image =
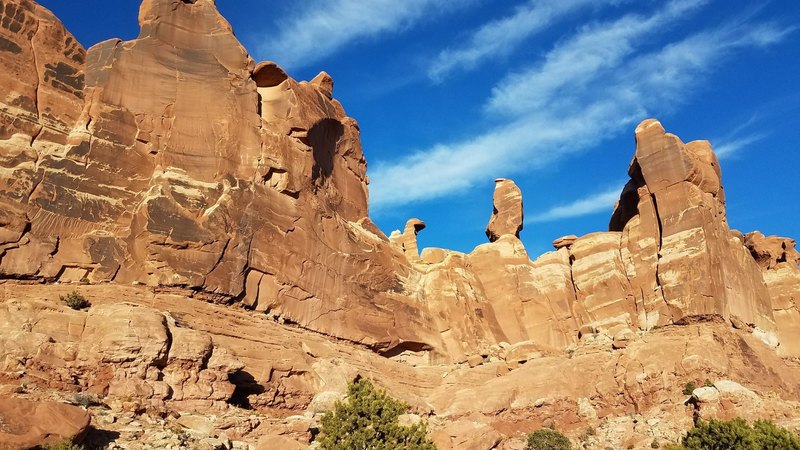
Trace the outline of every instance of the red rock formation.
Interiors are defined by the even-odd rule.
[[[491,242],[494,242],[504,235],[509,234],[518,237],[524,226],[524,218],[522,196],[521,190],[517,186],[512,180],[500,178],[495,181],[494,202],[494,209],[485,233]]]
[[[404,254],[409,261],[420,261],[420,255],[417,242],[417,235],[427,226],[424,222],[415,218],[413,218],[408,220],[402,234],[398,230],[390,236],[390,240],[394,246]]]
[[[555,250],[532,261],[518,237],[523,221],[521,191],[511,180],[498,180],[488,234],[490,241],[467,254],[441,249],[419,249],[416,236],[425,224],[416,218],[389,239],[369,220],[366,167],[357,124],[333,97],[333,79],[323,72],[310,82],[297,82],[274,62],[253,63],[211,1],[145,0],[140,11],[141,36],[129,43],[111,39],[85,52],[50,13],[28,0],[5,0],[0,38],[0,207],[0,272],[3,278],[86,283],[109,297],[85,314],[52,306],[53,298],[20,295],[16,284],[0,303],[0,373],[49,373],[48,387],[89,389],[115,397],[132,396],[155,405],[212,408],[241,395],[254,408],[292,412],[325,410],[357,373],[382,379],[417,407],[447,419],[437,436],[460,448],[470,442],[496,443],[503,427],[520,421],[503,416],[508,410],[532,420],[537,408],[546,408],[563,423],[573,424],[623,412],[632,414],[666,401],[682,378],[723,375],[743,380],[756,375],[750,359],[774,370],[760,387],[793,396],[782,384],[798,379],[761,340],[786,355],[799,355],[798,256],[789,240],[737,233],[728,228],[720,167],[707,141],[684,143],[651,119],[636,128],[636,153],[608,232],[556,239]],[[209,304],[131,287],[132,283],[189,294]],[[576,361],[559,354],[567,347],[583,358]],[[471,412],[480,415],[477,426],[464,421]],[[653,344],[638,336],[656,334]]]
[[[19,6],[4,31],[3,134],[4,175],[1,270],[7,277],[70,281],[139,283],[194,288],[213,301],[242,303],[279,320],[383,350],[431,352],[453,360],[497,342],[538,340],[558,348],[571,344],[589,329],[609,336],[676,322],[691,316],[717,315],[752,325],[773,344],[776,328],[770,294],[749,251],[727,226],[719,165],[707,142],[683,143],[653,120],[637,127],[637,148],[626,187],[611,222],[611,232],[557,241],[557,252],[532,262],[517,238],[523,224],[521,191],[510,179],[496,182],[494,212],[486,233],[493,242],[465,256],[440,250],[418,253],[416,234],[425,224],[411,220],[393,245],[368,219],[366,164],[360,147],[358,126],[333,97],[333,79],[323,72],[310,83],[293,81],[275,62],[255,65],[210,1],[146,0],[140,10],[141,36],[130,42],[111,40],[84,51],[49,12],[31,2],[11,1]]]
[[[719,164],[707,140],[683,144],[676,136],[666,133],[658,121],[650,120],[642,123],[636,130],[637,150],[630,169],[631,181],[625,189],[611,224],[612,230],[622,231],[625,236],[630,272],[636,275],[634,283],[637,288],[632,293],[644,320],[638,321],[641,328],[682,320],[684,316],[718,314],[726,318],[735,317],[757,326],[766,333],[774,333],[775,327],[768,293],[752,259],[739,239],[732,234],[727,225]]]
[[[9,0],[8,5],[19,4],[22,32],[5,31],[13,52],[2,52],[7,76],[20,80],[2,84],[5,114],[2,153],[7,177],[1,230],[3,249],[0,270],[6,276],[66,281],[129,282],[197,288],[213,299],[228,302],[241,299],[250,307],[327,334],[388,350],[402,340],[437,345],[439,336],[428,334],[425,315],[405,297],[391,294],[407,264],[367,219],[366,163],[360,147],[358,125],[331,96],[333,81],[322,74],[313,83],[296,82],[272,62],[256,67],[212,2],[186,2],[179,0],[146,0],[140,10],[141,35],[134,41],[109,40],[90,48],[84,65],[84,51],[49,12],[29,1]]]
[[[9,450],[37,448],[69,442],[81,442],[89,426],[90,417],[87,412],[77,407],[51,402],[38,402],[14,398],[0,398],[0,449]]]
[[[532,263],[518,239],[508,233],[494,242],[480,246],[467,256],[468,264],[462,269],[453,258],[434,257],[435,252],[423,251],[423,264],[444,262],[453,271],[460,270],[462,280],[438,280],[436,290],[444,292],[452,285],[474,277],[470,288],[456,290],[486,313],[488,304],[492,312],[478,334],[486,339],[505,340],[512,343],[531,339],[546,345],[562,348],[587,335],[600,334],[610,341],[628,342],[632,332],[690,320],[694,317],[719,316],[734,323],[749,324],[756,335],[771,345],[779,345],[772,303],[776,293],[770,294],[759,269],[740,237],[727,226],[721,175],[716,158],[707,142],[682,143],[676,136],[666,133],[658,121],[648,120],[636,128],[637,150],[630,169],[631,178],[612,217],[610,232],[595,233],[579,238],[570,236],[554,241],[557,252],[546,254]],[[462,313],[452,310],[450,317],[463,317]]]
[[[766,237],[759,232],[748,233],[745,239],[745,244],[760,267],[771,298],[771,303],[779,336],[780,344],[778,351],[782,354],[795,357],[800,356],[800,268],[798,264],[800,260],[800,255],[795,248],[795,240],[774,236]]]

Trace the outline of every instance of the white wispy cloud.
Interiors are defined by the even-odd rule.
[[[735,158],[741,151],[762,140],[769,136],[769,132],[760,131],[756,132],[752,131],[763,119],[760,114],[755,113],[746,121],[737,126],[722,136],[711,140],[714,151],[719,159]]]
[[[591,195],[564,205],[555,206],[550,209],[532,216],[526,219],[526,224],[549,222],[568,218],[572,218],[584,216],[606,211],[610,214],[615,204],[619,199],[623,184],[620,184],[618,187]]]
[[[456,70],[471,70],[485,60],[506,56],[528,38],[546,29],[562,18],[583,8],[603,6],[605,4],[618,4],[624,0],[561,0],[557,1],[541,0],[531,0],[516,9],[513,14],[487,23],[470,33],[468,39],[463,45],[451,47],[440,52],[430,65],[428,75],[431,80],[439,82]]]
[[[572,90],[584,87],[603,73],[617,68],[623,60],[636,52],[637,46],[642,44],[645,37],[663,30],[665,26],[706,4],[709,0],[674,0],[663,9],[648,17],[637,14],[629,14],[611,23],[597,24],[585,28],[577,35],[552,51],[547,55],[543,64],[509,75],[495,87],[486,107],[493,112],[509,115],[514,115],[543,106],[563,94],[562,90],[568,89]]]
[[[768,136],[766,133],[760,133],[734,138],[722,139],[714,142],[714,151],[718,157],[718,158],[723,159],[735,157],[739,152],[762,140]]]
[[[306,0],[296,4],[298,12],[284,20],[275,33],[265,34],[259,38],[258,52],[262,57],[273,60],[289,70],[313,63],[322,58],[332,54],[350,43],[363,39],[375,38],[380,35],[397,33],[408,29],[420,21],[472,4],[475,0]]]
[[[437,145],[392,162],[378,162],[371,170],[371,203],[377,211],[419,201],[425,201],[461,192],[482,180],[543,168],[564,157],[592,147],[631,128],[635,122],[646,118],[654,112],[664,113],[673,111],[690,95],[706,74],[734,52],[744,48],[765,47],[783,39],[790,30],[773,24],[742,21],[700,32],[644,53],[635,51],[636,42],[625,32],[606,32],[621,22],[617,21],[604,26],[592,26],[557,45],[546,57],[538,72],[530,73],[533,78],[541,80],[557,80],[560,75],[574,80],[568,84],[551,81],[539,93],[545,102],[529,102],[527,108],[514,108],[515,100],[510,98],[506,106],[514,111],[506,123],[464,141]],[[619,57],[613,50],[605,52],[614,62],[613,67],[592,58],[598,49],[613,49],[615,45],[632,48]],[[693,2],[675,1],[651,17],[662,17]],[[654,28],[648,35],[650,45],[656,32],[668,30],[666,19],[648,20]],[[569,65],[580,66],[585,64],[593,67],[584,70],[564,69]],[[565,53],[572,56],[558,64],[547,64],[561,58]],[[587,42],[603,40],[595,45],[577,46],[576,42]]]

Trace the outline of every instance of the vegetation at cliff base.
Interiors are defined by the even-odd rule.
[[[783,428],[778,427],[769,421],[757,420],[751,425],[741,418],[737,418],[729,421],[712,420],[708,421],[699,420],[695,427],[689,431],[682,441],[682,445],[672,445],[664,448],[672,450],[772,450],[776,449],[787,450],[800,450],[800,436]]]
[[[84,450],[84,446],[76,445],[69,441],[65,441],[63,442],[47,444],[39,448],[43,450]]]
[[[349,385],[346,402],[337,402],[333,410],[322,417],[319,441],[321,450],[436,450],[435,446],[427,437],[427,428],[425,422],[409,426],[402,426],[397,419],[409,409],[407,405],[389,396],[386,392],[376,389],[369,380],[360,379]]]
[[[572,447],[570,440],[565,436],[557,431],[547,428],[543,428],[528,435],[528,440],[526,450],[570,450]]]

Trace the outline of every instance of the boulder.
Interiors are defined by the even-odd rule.
[[[300,443],[288,437],[280,436],[268,436],[268,437],[261,439],[255,450],[306,450],[309,448],[307,444]]]
[[[442,429],[432,433],[432,439],[438,450],[492,450],[501,440],[501,435],[495,430],[484,424],[477,423],[467,420],[462,420],[450,424]]]
[[[73,406],[51,402],[40,402],[14,398],[0,398],[0,449],[25,449],[52,444],[57,444],[65,442],[80,443],[88,430],[90,422],[90,415],[83,409]]]

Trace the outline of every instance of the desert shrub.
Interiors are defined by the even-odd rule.
[[[78,393],[74,394],[71,403],[75,405],[82,406],[86,408],[93,406],[101,405],[102,403],[99,398],[95,395],[90,393]]]
[[[543,428],[528,435],[528,440],[526,450],[570,450],[572,447],[571,443],[567,437],[557,431],[547,428]]]
[[[776,426],[770,421],[755,421],[752,426],[740,417],[729,421],[719,421],[713,419],[707,422],[700,420],[692,430],[687,433],[683,440],[683,448],[689,450],[770,450],[774,449],[791,450],[800,450],[800,438],[789,431]]]
[[[436,450],[435,446],[427,437],[427,424],[421,423],[410,426],[401,426],[397,419],[409,409],[407,405],[389,396],[386,392],[375,389],[372,383],[364,379],[360,379],[349,385],[346,402],[336,402],[333,411],[324,414],[320,431],[320,450],[350,450],[354,449],[375,450]]]
[[[73,310],[79,310],[87,308],[91,306],[88,300],[82,295],[76,291],[69,293],[70,294],[60,296],[60,300]]]
[[[693,391],[697,388],[694,382],[690,381],[689,383],[688,381],[684,387],[683,392],[684,395],[692,395]]]
[[[76,445],[69,441],[64,441],[57,443],[51,444],[47,444],[41,447],[39,447],[43,450],[84,450],[84,446]]]

